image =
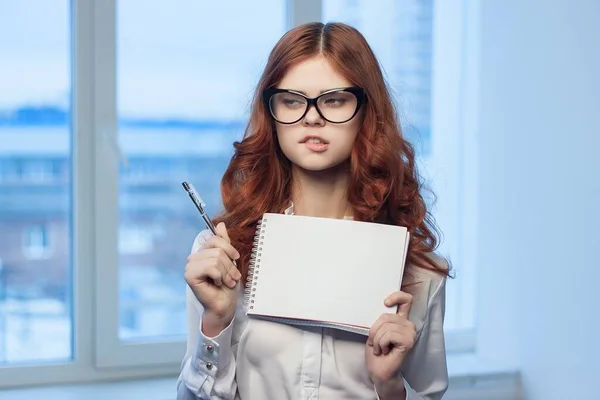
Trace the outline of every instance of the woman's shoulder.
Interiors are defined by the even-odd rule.
[[[402,290],[409,293],[413,296],[411,309],[409,318],[416,326],[418,331],[422,327],[429,313],[430,308],[436,303],[445,302],[445,285],[447,277],[446,272],[448,269],[449,265],[447,260],[435,253],[426,254],[438,269],[437,271],[413,265],[407,265],[407,269],[403,279]]]
[[[427,253],[426,256],[436,268],[436,270],[420,267],[422,266],[411,265],[407,265],[403,285],[419,287],[419,295],[425,295],[429,297],[433,296],[438,288],[445,283],[449,266],[448,261],[444,258],[436,253]],[[430,289],[424,292],[423,291],[424,289]]]

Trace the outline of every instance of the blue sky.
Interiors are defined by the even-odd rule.
[[[117,0],[117,90],[120,117],[187,119],[240,119],[246,116],[253,91],[270,50],[286,29],[286,0],[173,0],[169,1]],[[23,106],[50,105],[68,107],[70,95],[70,61],[69,0],[0,0],[0,111]],[[400,80],[395,72],[402,65],[410,66],[419,61],[404,41],[395,38],[401,27],[411,28],[400,16],[409,17],[415,1],[382,0],[370,1],[324,0],[323,17],[327,20],[345,20],[357,26],[365,35],[389,74],[388,79],[402,99],[402,110],[416,118],[416,113],[411,113],[410,91],[421,86],[421,82],[412,82],[416,77],[405,77]]]
[[[117,69],[119,110],[121,114],[134,117],[239,118],[244,113],[269,51],[285,30],[285,0],[238,1],[234,0],[218,1],[177,0],[166,2],[152,2],[152,8],[144,0],[124,0],[118,2],[118,22]],[[12,109],[18,106],[51,104],[64,106],[68,105],[70,72],[69,35],[69,0],[21,0],[17,1],[0,1],[0,94],[0,109]]]
[[[65,104],[68,99],[69,66],[68,61],[68,1],[62,0],[41,1],[37,0],[26,0],[24,1],[0,1],[0,53],[2,57],[0,64],[0,109],[12,108],[23,103],[42,103]]]

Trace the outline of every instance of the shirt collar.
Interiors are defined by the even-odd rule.
[[[284,210],[284,214],[287,215],[294,215],[294,206],[293,202],[290,202],[290,206]],[[352,220],[355,219],[351,216],[344,216],[343,219],[346,220]]]

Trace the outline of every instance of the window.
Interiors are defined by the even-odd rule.
[[[100,254],[106,254],[102,279],[119,282],[117,297],[113,293],[99,294],[105,315],[118,314],[118,318],[107,320],[100,327],[98,349],[101,366],[143,364],[150,362],[164,362],[166,353],[173,363],[181,359],[180,347],[186,332],[184,264],[195,236],[204,226],[181,186],[182,181],[189,180],[198,188],[212,215],[220,211],[220,180],[232,153],[232,141],[242,138],[247,108],[269,51],[286,29],[285,0],[266,0],[258,3],[233,1],[199,2],[192,0],[160,3],[149,9],[143,0],[117,1],[116,17],[116,97],[106,100],[116,105],[116,134],[110,136],[112,154],[99,158],[104,161],[99,178],[106,189],[98,193],[98,201],[104,204],[100,226],[102,232],[114,232],[118,226],[118,246],[107,240]],[[150,341],[159,354],[138,345]],[[147,26],[162,26],[159,31],[148,30]],[[246,31],[254,31],[253,35],[239,35]]]
[[[459,123],[452,119],[461,100],[453,79],[438,79],[439,70],[458,76],[460,47],[460,30],[448,20],[461,22],[459,2],[335,0],[306,2],[299,0],[157,2],[152,9],[143,0],[44,0],[1,1],[0,14],[0,266],[0,387],[85,380],[157,376],[177,373],[185,347],[185,305],[183,267],[195,234],[205,227],[180,185],[185,179],[194,183],[213,214],[220,210],[219,180],[232,152],[231,141],[242,136],[250,99],[269,50],[289,25],[328,18],[345,20],[359,27],[372,43],[398,93],[407,124],[405,130],[419,151],[420,161],[441,201],[436,214],[449,240],[445,245],[457,265],[467,265],[466,234],[459,223],[461,195],[470,188],[461,171],[468,168],[456,161],[460,152]],[[460,277],[449,288],[448,326],[457,331],[473,328],[468,286]],[[446,25],[432,29],[432,15],[443,16]],[[449,49],[450,57],[439,48]]]
[[[473,204],[474,193],[469,160],[473,149],[465,150],[468,144],[461,134],[461,88],[462,36],[460,2],[437,2],[433,0],[384,0],[375,2],[363,0],[322,0],[323,21],[342,21],[353,25],[363,32],[377,56],[390,86],[399,111],[405,137],[413,144],[417,153],[419,168],[427,187],[431,188],[437,197],[436,204],[429,204],[444,236],[438,252],[449,257],[457,274],[457,278],[448,282],[447,289],[447,302],[445,326],[450,350],[465,350],[473,348],[474,311],[473,261],[467,241],[473,238],[473,225],[463,206]],[[434,15],[439,17],[434,31]]]
[[[144,254],[149,252],[152,250],[154,243],[153,232],[143,228],[140,226],[126,226],[119,229],[119,249],[120,253],[125,255],[130,254]]]
[[[0,94],[0,210],[0,367],[36,363],[68,361],[73,357],[73,340],[71,258],[71,208],[70,204],[71,178],[69,173],[58,185],[48,186],[55,178],[58,166],[71,164],[71,129],[67,116],[70,112],[70,19],[69,2],[65,0],[42,2],[26,0],[18,2],[3,2],[0,8]]]
[[[359,29],[366,37],[378,58],[397,101],[397,107],[401,111],[404,133],[409,140],[415,145],[421,158],[428,158],[431,154],[431,104],[432,36],[433,0],[368,1],[344,0],[324,0],[323,5],[323,20],[328,21],[339,21],[348,23]]]
[[[287,28],[288,0],[270,0],[259,3],[182,1],[148,7],[144,1],[53,0],[46,2],[2,2],[0,17],[0,94],[0,170],[0,363],[3,367],[0,387],[28,384],[171,374],[177,372],[185,347],[185,287],[182,270],[194,236],[204,226],[179,184],[190,179],[202,193],[212,214],[219,210],[219,180],[230,156],[232,140],[242,137],[247,106],[270,48]]]
[[[22,248],[24,256],[30,260],[36,260],[48,258],[51,256],[51,248],[49,242],[49,234],[46,226],[42,225],[35,225],[24,228]]]
[[[6,181],[8,177],[9,173],[8,163],[7,160],[3,159],[1,160],[0,161],[0,182]]]
[[[52,162],[44,159],[26,159],[21,161],[19,168],[19,174],[23,183],[35,183],[33,184],[51,183],[55,177],[56,173]]]

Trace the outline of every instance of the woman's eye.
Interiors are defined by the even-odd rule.
[[[282,101],[283,105],[287,107],[295,108],[299,107],[304,106],[305,102],[300,99],[294,98],[283,98]]]
[[[325,105],[326,104],[330,106],[340,106],[344,104],[345,103],[345,99],[341,98],[330,98],[325,101]]]

